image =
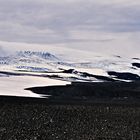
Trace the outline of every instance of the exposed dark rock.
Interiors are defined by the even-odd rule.
[[[62,86],[56,86],[38,87],[28,88],[25,90],[31,90],[31,91],[39,94],[50,95],[51,95],[50,99],[59,100],[64,100],[64,98],[66,102],[69,102],[71,100],[79,100],[81,101],[85,99],[88,101],[94,102],[99,101],[103,102],[106,100],[109,102],[115,99],[116,101],[120,102],[120,100],[126,101],[135,100],[140,100],[140,82],[132,82],[128,83],[124,82],[106,82],[100,83],[102,82],[97,83],[85,82],[75,82],[70,85]]]
[[[140,68],[140,63],[132,63],[132,66],[134,66],[138,68]]]
[[[131,58],[135,60],[140,60],[140,58]]]
[[[108,73],[110,76],[114,76],[114,78],[116,78],[124,80],[140,80],[140,76],[139,75],[127,72],[122,73],[124,72],[121,73],[121,72],[108,71]]]

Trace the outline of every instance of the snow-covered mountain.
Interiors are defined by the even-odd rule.
[[[21,73],[32,74],[38,75],[47,76],[51,78],[74,82],[75,81],[93,82],[100,81],[112,81],[119,80],[124,81],[139,80],[140,78],[139,76],[140,74],[139,66],[140,62],[139,58],[134,58],[124,57],[113,55],[95,55],[93,52],[93,55],[89,54],[86,58],[80,59],[79,56],[80,51],[76,51],[72,53],[71,52],[72,50],[67,49],[69,50],[64,49],[64,53],[57,51],[57,50],[52,52],[47,46],[46,50],[42,51],[34,50],[22,50],[24,49],[14,51],[12,54],[5,55],[0,57],[0,71]],[[83,51],[81,54],[81,58],[84,56]],[[85,55],[87,55],[87,52],[85,52]]]
[[[49,61],[54,61],[58,60],[58,58],[51,54],[47,52],[43,52],[27,51],[19,51],[15,53],[15,54],[7,56],[0,57],[0,64],[5,64],[9,65],[17,63],[17,64],[21,62],[26,63],[40,63],[46,60]]]
[[[54,70],[51,65],[48,65],[52,62],[55,62],[59,60],[59,59],[52,54],[51,54],[47,52],[43,52],[29,51],[17,51],[11,55],[7,56],[0,57],[0,64],[1,68],[7,69],[6,68],[8,69],[6,70],[13,68],[11,69],[15,70],[19,69],[24,70],[22,69],[27,70],[36,71],[40,71],[44,70],[42,71]]]

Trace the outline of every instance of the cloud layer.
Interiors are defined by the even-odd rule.
[[[133,0],[93,0],[58,0],[10,0],[0,0],[0,40],[19,42],[42,43],[55,43],[53,44],[61,43],[66,44],[67,47],[73,47],[80,48],[84,49],[84,45],[86,45],[90,48],[96,48],[106,46],[112,47],[112,43],[113,44],[117,43],[119,46],[122,45],[122,48],[126,46],[129,48],[133,49],[132,46],[138,49],[139,37],[140,33],[140,1],[136,0],[132,1]]]

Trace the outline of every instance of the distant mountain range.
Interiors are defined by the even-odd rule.
[[[94,82],[101,81],[99,82],[108,81],[125,81],[140,80],[140,72],[139,67],[140,69],[140,63],[138,58],[133,59],[129,58],[122,58],[119,56],[111,56],[107,58],[103,57],[96,57],[90,62],[83,62],[83,60],[80,62],[66,61],[66,59],[55,55],[51,53],[47,52],[35,51],[25,51],[21,50],[23,51],[17,51],[14,53],[10,55],[6,56],[1,56],[0,59],[0,68],[1,74],[5,74],[12,75],[12,73],[1,73],[4,71],[10,72],[12,71],[18,73],[24,72],[24,74],[30,74],[28,73],[37,74],[43,76],[48,76],[46,77],[57,79],[74,82],[75,81]]]

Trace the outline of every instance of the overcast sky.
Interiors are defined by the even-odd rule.
[[[0,0],[0,40],[5,41],[19,42],[51,44],[64,44],[69,47],[80,49],[87,49],[87,46],[91,50],[98,50],[102,48],[107,48],[111,51],[115,48],[116,50],[121,48],[123,52],[127,50],[131,51],[135,50],[140,51],[140,46],[139,48],[140,40],[140,0]]]

